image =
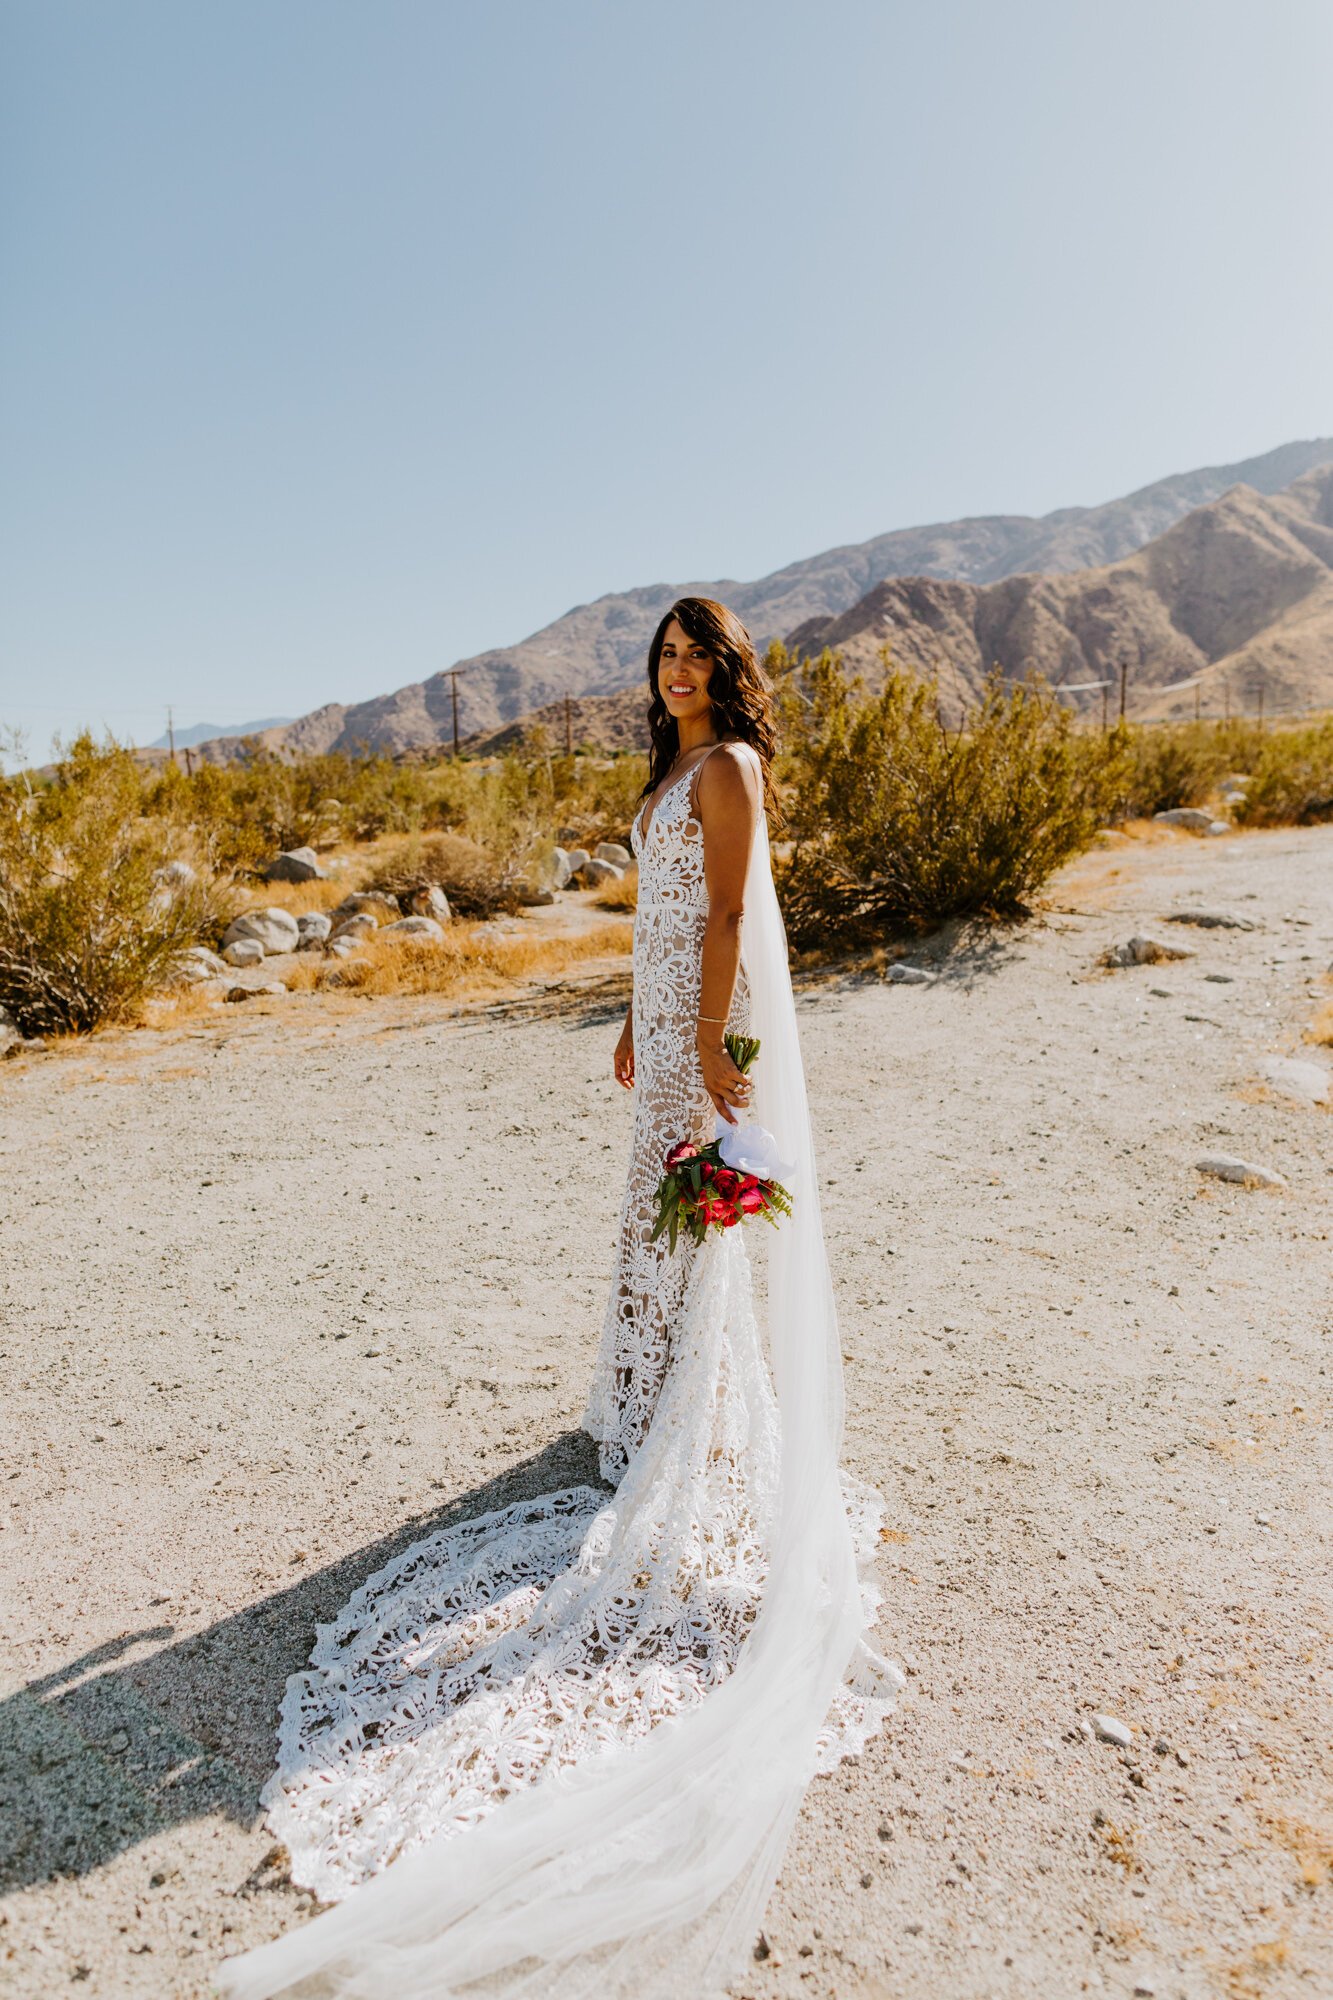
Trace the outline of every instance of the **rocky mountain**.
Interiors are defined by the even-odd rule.
[[[1125,560],[1066,575],[1021,575],[982,585],[920,577],[886,579],[841,616],[804,621],[788,635],[791,647],[811,653],[830,645],[872,686],[882,681],[885,643],[897,665],[938,675],[945,716],[955,718],[970,703],[993,662],[1014,679],[1033,668],[1057,685],[1118,678],[1122,661],[1128,662],[1127,713],[1138,719],[1193,715],[1197,693],[1202,714],[1254,710],[1261,685],[1269,713],[1333,705],[1333,466],[1325,466],[1269,496],[1243,484],[1192,512]],[[1100,690],[1084,688],[1068,697],[1075,708],[1100,706]]]
[[[1333,438],[1291,443],[1249,461],[1172,476],[1098,507],[1064,509],[1044,517],[990,516],[892,532],[792,563],[755,582],[719,579],[648,585],[581,604],[518,644],[481,653],[457,663],[460,724],[466,736],[495,733],[507,723],[570,695],[594,696],[636,687],[643,678],[647,645],[658,619],[676,597],[688,593],[719,597],[742,616],[758,644],[846,614],[887,578],[913,577],[984,586],[1022,572],[1067,573],[1120,562],[1196,509],[1241,482],[1259,495],[1274,495],[1316,466],[1333,463]],[[269,747],[298,754],[369,745],[390,750],[446,742],[453,736],[449,671],[353,705],[329,704],[291,723],[258,733]],[[198,747],[195,754],[223,762],[236,753],[237,738],[222,737]]]

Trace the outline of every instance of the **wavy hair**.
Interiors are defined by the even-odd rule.
[[[666,631],[672,620],[678,621],[687,637],[703,647],[715,662],[708,686],[718,738],[738,738],[752,745],[760,757],[763,775],[762,805],[776,806],[770,772],[777,746],[772,683],[758,659],[750,636],[741,620],[719,601],[688,595],[677,600],[660,620],[649,647],[647,669],[651,700],[647,712],[650,736],[648,777],[639,797],[650,797],[680,754],[679,728],[659,693],[658,672]]]

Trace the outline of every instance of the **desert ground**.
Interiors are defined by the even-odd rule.
[[[879,1643],[909,1674],[897,1711],[861,1759],[812,1784],[738,2000],[1028,2000],[1092,1994],[1256,2000],[1333,1994],[1329,1361],[1333,1132],[1329,1109],[1264,1081],[1267,1057],[1331,1061],[1306,1031],[1333,991],[1333,826],[1201,838],[1162,829],[1111,841],[1060,872],[1033,920],[1011,931],[948,928],[905,954],[935,981],[902,985],[858,965],[798,973],[799,1006],[846,1365],[846,1463],[887,1495]],[[218,1959],[307,1919],[257,1813],[282,1688],[337,1605],[394,1551],[442,1521],[591,1475],[592,1448],[576,1427],[608,1287],[633,1107],[610,1070],[629,974],[623,958],[496,1003],[293,993],[0,1063],[0,1364],[3,1368],[0,1988],[8,1995],[207,1996]],[[1191,958],[1106,970],[1098,952],[1144,930],[1191,948]],[[1278,1172],[1272,1187],[1210,1179],[1195,1161],[1220,1151]],[[1167,923],[1187,907],[1247,916],[1252,930]],[[1124,1745],[1102,1738],[1094,1715],[1123,1723]]]

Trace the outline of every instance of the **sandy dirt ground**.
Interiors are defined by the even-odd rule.
[[[845,972],[801,982],[800,1011],[847,1371],[846,1463],[887,1493],[881,1643],[910,1676],[884,1737],[810,1791],[738,2000],[1011,2000],[1091,1994],[1258,2000],[1333,1994],[1329,1382],[1333,1128],[1328,1109],[1283,1099],[1259,1079],[1267,1054],[1330,1058],[1301,1037],[1332,989],[1333,827],[1199,839],[1162,832],[1087,855],[1054,880],[1040,917],[1010,934],[942,934],[909,954],[940,977],[920,987]],[[256,1812],[283,1683],[347,1593],[393,1552],[439,1522],[590,1475],[593,1454],[576,1426],[607,1293],[633,1106],[610,1072],[628,974],[622,963],[525,1002],[458,1013],[442,1000],[292,996],[0,1064],[0,1549],[3,1553],[0,1988],[8,1995],[206,1996],[218,1958],[307,1919]],[[1180,962],[1103,971],[1098,950],[1143,929],[1163,930],[1196,950]],[[1277,1168],[1287,1185],[1264,1190],[1205,1179],[1193,1163],[1214,1150]],[[1253,931],[1162,925],[1188,904],[1250,916]],[[1127,1748],[1093,1734],[1094,1713],[1126,1724]]]

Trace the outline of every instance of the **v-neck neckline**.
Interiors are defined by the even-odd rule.
[[[639,834],[641,843],[646,842],[651,826],[655,823],[658,810],[682,779],[692,774],[725,739],[717,739],[694,764],[678,774],[660,791],[655,800],[650,800],[647,805],[650,815],[647,825],[643,825],[641,814],[639,821]]]

